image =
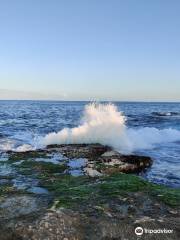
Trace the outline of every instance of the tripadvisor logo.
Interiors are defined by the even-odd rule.
[[[139,236],[143,234],[143,228],[141,227],[136,227],[135,232],[135,234]]]
[[[136,227],[135,230],[135,234],[138,236],[142,235],[143,233],[150,234],[169,234],[173,233],[173,230],[169,229],[164,229],[166,228],[162,229],[150,229],[144,228],[144,229],[141,227]]]

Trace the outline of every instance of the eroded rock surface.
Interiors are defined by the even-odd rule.
[[[71,158],[75,158],[84,157],[88,159],[88,163],[85,169],[85,173],[92,177],[96,176],[100,176],[104,173],[105,174],[109,174],[117,172],[132,173],[136,173],[141,171],[151,166],[152,164],[152,160],[150,157],[133,155],[123,155],[116,151],[113,151],[112,148],[98,144],[75,144],[73,145],[50,145],[47,147],[49,152],[50,151],[55,151],[60,152],[65,156]]]
[[[121,198],[117,201],[113,203],[102,205],[96,205],[88,211],[81,212],[67,209],[49,210],[43,215],[31,222],[20,221],[16,223],[14,232],[9,236],[17,236],[13,239],[22,239],[29,240],[27,239],[62,240],[66,239],[71,240],[88,240],[121,239],[136,240],[137,236],[135,235],[134,230],[137,226],[150,229],[173,229],[173,234],[158,234],[158,239],[169,239],[167,240],[175,239],[179,239],[180,220],[179,220],[177,212],[173,214],[170,213],[170,208],[168,208],[151,199],[147,199],[146,195],[140,194],[135,194],[125,198]],[[157,239],[152,237],[152,234],[147,234],[141,239]],[[9,240],[13,238],[5,238]]]
[[[118,239],[129,240],[138,239],[134,232],[135,227],[140,226],[152,229],[162,228],[173,229],[174,233],[171,235],[158,234],[158,239],[180,239],[179,233],[180,225],[180,211],[179,207],[180,199],[180,191],[177,189],[173,189],[160,185],[150,183],[135,175],[126,173],[137,173],[145,170],[152,165],[152,161],[149,157],[132,155],[123,155],[109,147],[98,144],[79,144],[75,145],[51,145],[42,150],[22,152],[6,152],[6,160],[0,161],[1,170],[0,175],[0,240],[74,240],[110,240]],[[151,235],[145,234],[142,239],[152,239]]]
[[[17,225],[17,233],[24,238],[22,239],[28,239],[28,237],[31,239],[47,239],[58,240],[65,239],[72,240],[76,239],[81,240],[93,240],[116,239],[132,239],[136,240],[137,236],[134,234],[134,230],[139,224],[143,227],[151,229],[155,229],[159,228],[162,229],[166,228],[169,229],[169,224],[171,224],[175,218],[159,218],[155,219],[145,216],[134,221],[133,217],[129,217],[125,219],[112,216],[108,216],[88,217],[84,215],[73,212],[69,210],[59,210],[55,212],[50,211],[45,215],[34,223],[35,224],[25,226]],[[158,235],[158,239],[178,239],[178,232],[174,232],[174,233],[161,236]],[[180,221],[173,225],[177,229],[180,225]],[[152,239],[152,235],[148,234],[144,239]]]

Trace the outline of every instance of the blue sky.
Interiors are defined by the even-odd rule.
[[[77,100],[157,100],[176,101],[180,99],[180,1],[154,0],[146,1],[140,0],[35,0],[0,0],[0,99],[54,99]]]

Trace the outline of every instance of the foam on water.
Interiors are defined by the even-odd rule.
[[[42,141],[41,142],[42,137],[38,136],[31,138],[25,138],[26,135],[27,137],[27,134],[24,134],[25,136],[22,136],[23,140],[24,141],[17,139],[11,139],[5,138],[0,140],[0,152],[9,151],[21,152],[25,152],[38,149],[43,147],[41,143]],[[27,141],[30,143],[22,143],[25,142]]]
[[[68,144],[91,143],[99,143],[111,146],[116,149],[123,153],[130,153],[137,150],[148,149],[153,147],[157,144],[171,142],[176,141],[180,141],[180,131],[173,129],[164,129],[160,130],[156,128],[150,128],[148,127],[135,129],[127,128],[126,123],[126,119],[122,112],[118,111],[116,106],[112,104],[99,104],[93,103],[85,106],[84,113],[80,125],[74,128],[65,128],[58,132],[53,132],[48,134],[43,138],[42,143],[43,145],[56,144]]]
[[[24,144],[16,146],[16,144],[15,140],[11,140],[7,139],[6,141],[0,142],[0,151],[6,152],[7,151],[23,152],[32,151],[30,150],[35,150],[36,148],[33,142],[31,146],[31,144]]]

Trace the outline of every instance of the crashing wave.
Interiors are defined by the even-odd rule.
[[[148,127],[136,129],[128,128],[126,125],[126,119],[121,112],[119,112],[116,106],[112,104],[93,104],[86,105],[84,112],[80,125],[74,128],[65,128],[58,132],[49,133],[44,137],[43,142],[44,145],[57,144],[64,144],[99,143],[111,146],[116,149],[123,153],[130,153],[137,150],[146,149],[152,148],[155,144],[157,144],[176,141],[180,141],[180,131],[171,128],[165,129],[160,130],[156,128],[150,128]]]

